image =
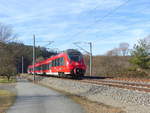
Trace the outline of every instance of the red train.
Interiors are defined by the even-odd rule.
[[[39,62],[34,65],[32,65],[28,66],[28,73],[31,74],[36,73],[34,74],[44,75],[48,75],[65,76],[71,76],[75,78],[79,77],[84,76],[86,70],[86,66],[84,62],[83,55],[77,50],[73,49],[69,49],[65,51],[61,53],[60,53],[57,55],[40,62]],[[33,73],[33,68],[35,65],[35,70]]]

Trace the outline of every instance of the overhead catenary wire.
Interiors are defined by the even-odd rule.
[[[128,0],[126,1],[117,7],[112,10],[102,17],[103,18],[98,19],[92,23],[85,27],[85,28],[88,28],[98,23],[99,22],[103,21],[106,17],[108,17],[114,13],[119,9],[125,5],[132,0]],[[86,30],[80,31],[70,36],[73,37],[77,36],[81,34],[82,34],[82,33],[87,31],[87,29]]]

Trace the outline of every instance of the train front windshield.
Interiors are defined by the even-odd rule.
[[[80,54],[70,54],[69,56],[70,60],[78,62],[81,61],[82,57],[82,55]]]
[[[71,61],[80,62],[83,58],[82,54],[78,51],[73,49],[69,49],[68,48],[67,53],[68,56]]]

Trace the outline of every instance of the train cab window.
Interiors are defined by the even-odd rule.
[[[76,61],[77,62],[81,60],[82,59],[82,55],[80,54],[69,54],[70,61],[71,60]]]

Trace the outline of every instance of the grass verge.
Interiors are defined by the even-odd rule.
[[[16,79],[14,78],[10,78],[9,82],[7,78],[8,77],[0,77],[0,83],[15,83],[16,81]]]
[[[82,106],[86,111],[88,113],[126,113],[122,110],[120,109],[122,108],[117,108],[112,106],[106,105],[102,103],[99,103],[85,99],[79,96],[71,96],[71,97],[73,100],[81,105],[82,105]]]
[[[0,90],[0,113],[5,113],[6,110],[14,103],[16,95],[13,93],[9,91],[5,90]]]

